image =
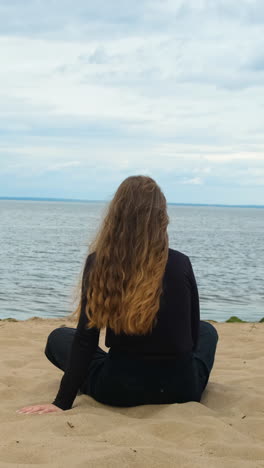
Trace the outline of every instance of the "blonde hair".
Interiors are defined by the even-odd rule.
[[[90,245],[86,262],[86,266],[90,263],[91,268],[84,268],[82,286],[82,292],[79,304],[72,317],[77,316],[78,322],[83,306],[88,320],[88,328],[95,327],[99,328],[110,327],[117,335],[121,332],[128,334],[146,334],[152,331],[160,305],[160,297],[163,291],[163,286],[162,282],[168,257],[168,239],[167,228],[169,221],[167,210],[166,199],[159,186],[151,177],[139,175],[128,177],[121,183],[109,205],[108,210],[99,231]],[[92,256],[95,261],[87,261]]]

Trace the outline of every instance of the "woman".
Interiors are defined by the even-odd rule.
[[[122,182],[109,206],[101,228],[90,247],[83,273],[79,307],[73,314],[78,322],[77,328],[61,327],[52,331],[47,340],[45,354],[52,363],[64,372],[57,395],[52,403],[21,408],[20,413],[44,413],[71,409],[76,395],[82,393],[90,396],[104,404],[125,407],[146,404],[179,403],[190,401],[199,402],[213,366],[218,336],[216,329],[209,323],[200,321],[199,297],[195,278],[189,256],[168,247],[167,227],[169,222],[165,197],[160,188],[152,178],[145,176],[130,176]],[[110,348],[108,354],[98,346],[100,330],[106,328],[105,345]]]

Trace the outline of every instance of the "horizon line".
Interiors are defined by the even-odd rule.
[[[0,200],[35,201],[45,201],[72,202],[72,203],[76,202],[87,203],[87,202],[92,203],[109,203],[109,200],[98,200],[76,199],[59,198],[53,197],[10,197],[0,196]],[[167,202],[168,205],[187,206],[204,206],[227,207],[234,207],[257,208],[264,208],[264,205],[248,204],[250,205],[242,204],[230,204],[208,203],[197,203],[171,202]]]

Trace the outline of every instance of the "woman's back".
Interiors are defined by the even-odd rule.
[[[105,345],[114,349],[128,351],[132,353],[162,355],[181,355],[192,351],[196,347],[199,330],[200,317],[198,292],[196,283],[191,264],[188,256],[176,250],[169,248],[169,252],[168,259],[163,279],[163,292],[160,298],[160,306],[157,316],[157,322],[151,333],[144,335],[128,335],[124,333],[115,334],[111,328],[106,329]]]

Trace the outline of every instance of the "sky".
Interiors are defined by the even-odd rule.
[[[94,200],[110,200],[121,182],[130,175],[148,175],[156,180],[170,203],[264,204],[264,0],[114,0],[0,0],[0,196],[15,197],[49,197]]]

